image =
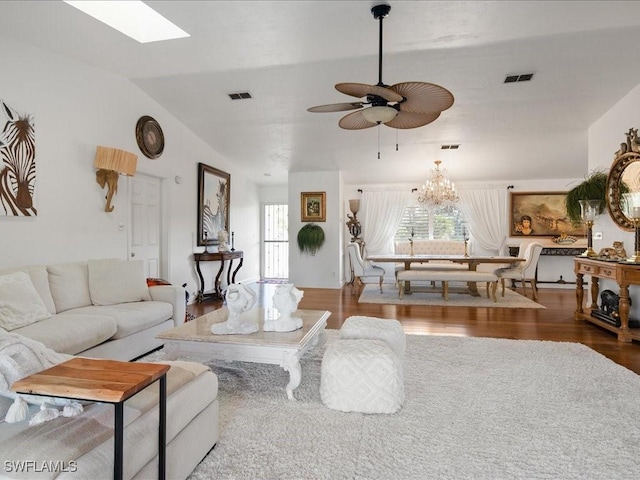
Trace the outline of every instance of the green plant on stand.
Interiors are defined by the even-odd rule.
[[[606,205],[607,179],[607,173],[600,171],[594,171],[586,177],[584,181],[579,184],[569,191],[566,196],[565,203],[568,217],[572,224],[578,226],[583,223],[580,204],[580,200],[600,200],[600,204],[598,214],[602,213]]]
[[[301,228],[297,236],[297,244],[302,254],[315,255],[318,250],[323,246],[325,239],[325,235],[323,230],[319,225],[312,223],[308,223]]]

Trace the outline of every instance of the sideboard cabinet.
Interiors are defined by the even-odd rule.
[[[617,334],[619,341],[631,342],[633,340],[640,340],[640,328],[629,328],[629,312],[630,308],[629,295],[629,285],[640,285],[640,264],[636,264],[624,262],[613,262],[584,257],[575,257],[574,263],[576,278],[576,294],[577,308],[574,316],[576,320],[585,320],[600,326]],[[600,278],[614,280],[619,285],[619,311],[620,327],[612,325],[591,315],[592,310],[598,310],[599,282]],[[584,308],[584,275],[588,275],[592,278],[590,290],[592,302],[590,308]]]

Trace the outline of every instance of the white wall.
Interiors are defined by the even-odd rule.
[[[168,263],[162,274],[174,284],[188,283],[188,291],[192,293],[198,288],[191,254],[204,248],[195,246],[197,223],[197,163],[201,162],[231,173],[230,229],[235,232],[236,249],[245,251],[245,263],[236,280],[256,279],[259,271],[259,200],[257,186],[246,179],[234,166],[201,140],[128,80],[57,55],[0,37],[0,57],[2,61],[0,97],[18,112],[34,115],[35,121],[37,176],[35,198],[38,217],[0,217],[0,268],[40,263],[57,263],[107,257],[126,258],[128,245],[127,180],[121,176],[113,213],[104,213],[105,193],[96,182],[93,161],[97,144],[110,146],[138,153],[138,172],[162,178],[167,205],[163,227],[167,241]],[[135,138],[135,124],[141,115],[150,115],[159,122],[165,134],[165,149],[162,156],[154,160],[147,159],[138,149]],[[178,174],[184,180],[179,185],[173,180]],[[215,268],[207,265],[207,277]],[[120,223],[125,225],[125,231],[117,230]]]
[[[290,281],[298,287],[319,288],[342,288],[343,282],[344,248],[343,244],[344,230],[344,216],[341,208],[343,201],[343,185],[341,173],[334,171],[325,172],[302,172],[290,173],[288,179],[289,233],[289,255]],[[326,192],[326,222],[316,222],[323,228],[325,235],[325,245],[313,256],[301,254],[297,246],[297,233],[304,224],[301,220],[301,192],[322,191]]]

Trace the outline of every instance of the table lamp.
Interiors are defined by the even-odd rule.
[[[601,201],[599,200],[580,200],[581,214],[582,219],[587,227],[587,250],[580,256],[587,257],[596,257],[597,253],[593,249],[592,227],[599,212]]]
[[[626,260],[628,261],[636,263],[640,262],[640,192],[635,192],[631,193],[624,193],[623,196],[624,211],[626,216],[633,222],[635,233],[635,243],[634,254]]]

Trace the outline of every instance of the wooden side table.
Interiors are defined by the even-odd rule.
[[[223,296],[221,285],[221,278],[225,265],[225,261],[229,260],[226,277],[227,285],[235,282],[235,278],[237,273],[243,264],[243,251],[228,251],[230,252],[196,253],[193,254],[196,266],[196,270],[200,281],[200,289],[195,300],[199,303],[203,302],[206,296],[212,296],[221,300]],[[204,293],[205,283],[200,267],[200,262],[206,262],[208,261],[220,261],[220,267],[215,278],[214,285],[214,292],[207,294]],[[239,263],[232,274],[232,264],[235,259],[240,259]]]
[[[115,411],[114,428],[114,469],[113,478],[119,480],[123,478],[123,443],[124,421],[124,401],[136,394],[159,379],[159,454],[158,478],[164,480],[166,473],[166,372],[170,369],[170,365],[146,363],[126,362],[78,357],[17,381],[11,387],[13,391],[20,393],[68,398],[87,401],[94,401],[114,404]]]

